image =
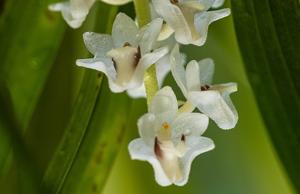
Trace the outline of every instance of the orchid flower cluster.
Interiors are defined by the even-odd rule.
[[[99,71],[105,74],[108,80],[110,91],[117,93],[125,91],[132,97],[146,97],[152,100],[148,104],[148,112],[139,118],[137,124],[140,137],[131,141],[128,147],[131,158],[148,162],[153,166],[156,182],[162,186],[167,186],[173,184],[181,186],[187,183],[193,159],[200,154],[212,150],[215,146],[212,139],[202,136],[208,126],[209,118],[215,122],[220,129],[233,129],[238,121],[238,114],[230,98],[230,94],[237,91],[237,83],[211,84],[214,71],[214,61],[208,58],[198,61],[192,60],[186,64],[186,56],[180,52],[179,44],[190,44],[201,46],[205,43],[209,24],[229,15],[231,11],[227,8],[218,10],[214,9],[223,5],[223,0],[152,0],[149,4],[152,20],[147,25],[140,27],[129,17],[123,13],[119,13],[114,20],[111,35],[88,32],[84,33],[83,37],[86,47],[95,56],[92,58],[76,60],[77,65]],[[61,11],[64,18],[71,27],[76,28],[82,24],[95,0],[70,0],[70,2],[58,3],[50,6],[50,10]],[[156,72],[154,76],[160,89],[151,97],[148,93],[144,83],[146,71],[155,64]],[[165,77],[170,71],[186,100],[178,101],[171,87],[162,85]],[[126,3],[130,0],[103,0],[104,2],[117,5]]]

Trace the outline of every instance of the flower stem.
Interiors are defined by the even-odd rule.
[[[140,28],[147,24],[151,21],[150,9],[148,0],[133,0],[136,14],[137,20]]]
[[[147,102],[148,106],[148,108],[150,104],[153,97],[158,90],[159,89],[156,75],[156,71],[155,64],[154,64],[150,66],[146,72],[144,78],[144,83],[146,91],[147,98]],[[140,28],[145,25],[149,23],[151,20],[150,9],[148,0],[134,0],[133,3],[134,1],[135,10],[138,23]]]

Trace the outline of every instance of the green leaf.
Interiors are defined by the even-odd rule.
[[[51,189],[52,193],[59,193],[61,190],[64,183],[65,179],[71,168],[87,129],[92,115],[93,115],[94,107],[101,87],[102,79],[103,75],[93,70],[86,70],[77,97],[75,101],[74,107],[70,121],[63,137],[57,149],[48,166],[43,179],[43,185]],[[111,30],[111,24],[115,16],[118,7],[109,6],[101,3],[101,8],[98,10],[99,14],[98,18],[100,19],[99,25],[102,32],[104,27],[107,32]]]
[[[1,16],[0,25],[0,40],[1,44],[0,49],[0,54],[1,62],[0,67],[1,77],[6,81],[11,92],[13,102],[16,108],[16,115],[23,129],[26,127],[29,121],[52,65],[59,47],[65,27],[64,23],[59,16],[52,12],[48,11],[47,6],[53,1],[49,0],[38,1],[34,0],[21,1],[15,0],[8,0],[5,5],[4,10]]]
[[[300,154],[299,150],[300,144],[300,127],[299,123],[300,107],[300,100],[299,96],[300,92],[300,35],[299,31],[300,27],[300,12],[298,0],[288,0],[284,1],[276,0],[250,0],[246,1],[232,0],[232,8],[236,32],[241,52],[245,65],[248,77],[251,84],[262,115],[277,152],[290,178],[296,189],[300,192]]]
[[[113,165],[115,157],[119,150],[128,121],[130,101],[126,94],[115,94],[111,93],[107,86],[107,82],[104,82],[92,116],[84,138],[72,167],[66,178],[65,182],[62,189],[62,193],[67,194],[79,194],[83,193],[87,194],[92,193],[101,193],[104,186],[109,175],[110,170]]]
[[[102,76],[98,76],[96,72],[90,71],[86,71],[84,77],[78,96],[75,103],[73,113],[71,119],[59,146],[54,155],[48,167],[43,179],[43,183],[55,193],[58,193],[68,172],[70,169],[75,156],[77,152],[88,125],[101,84]]]
[[[1,169],[0,175],[4,174],[7,170],[7,158],[11,149],[11,137],[8,132],[10,128],[15,128],[15,125],[16,121],[14,121],[14,116],[12,112],[12,106],[10,94],[8,89],[6,85],[3,81],[0,81],[0,105],[1,109],[0,114],[0,144],[1,142],[0,151],[0,171]]]
[[[18,171],[18,175],[20,180],[20,184],[15,188],[17,192],[21,192],[25,194],[37,194],[41,191],[39,186],[38,175],[32,160],[29,156],[27,148],[21,137],[22,132],[19,124],[16,117],[12,103],[10,93],[5,83],[0,80],[0,105],[1,109],[0,116],[0,137],[2,141],[3,139],[7,143],[6,148],[10,148],[11,144],[13,149],[14,158],[16,158],[16,167]],[[0,181],[3,182],[5,181],[4,178],[0,177]],[[9,153],[4,152],[4,157]],[[10,151],[10,149],[4,149],[4,151]],[[3,186],[0,187],[3,189]]]
[[[68,125],[75,99],[76,99],[80,86],[85,70],[85,68],[79,67],[75,64],[76,59],[88,57],[88,51],[85,46],[82,37],[83,32],[94,30],[95,26],[103,32],[107,26],[98,24],[99,20],[99,7],[97,2],[90,11],[82,26],[78,29],[67,28],[55,61],[48,77],[42,93],[29,125],[26,131],[25,140],[37,162],[37,164],[41,172],[44,172]]]
[[[0,76],[6,83],[11,93],[12,103],[14,104],[16,117],[20,124],[20,128],[24,131],[28,124],[36,105],[51,67],[64,31],[64,25],[60,18],[47,10],[47,5],[52,1],[48,0],[39,1],[31,0],[26,1],[8,0],[3,2],[1,9],[0,28],[0,56],[1,60],[0,67]],[[0,159],[0,173],[4,174],[9,167],[12,159],[10,152],[11,145],[4,141],[0,141],[1,150],[2,155]]]

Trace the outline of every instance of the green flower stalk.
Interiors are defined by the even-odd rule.
[[[158,90],[159,89],[156,74],[156,68],[154,64],[153,65],[149,67],[145,74],[144,78],[144,82],[147,98],[147,100],[148,108],[150,104],[153,97]],[[148,0],[133,0],[134,4],[136,13],[137,20],[139,25],[139,27],[141,27],[145,25],[151,21],[150,9]]]

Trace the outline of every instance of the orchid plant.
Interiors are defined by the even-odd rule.
[[[205,43],[209,25],[213,22],[229,15],[231,11],[227,8],[215,10],[223,4],[224,0],[154,0],[150,2],[146,0],[134,0],[138,26],[129,16],[119,12],[114,21],[111,35],[87,32],[82,35],[87,48],[95,57],[86,59],[78,59],[75,63],[79,66],[96,70],[106,75],[111,91],[117,93],[125,91],[132,97],[146,97],[148,104],[148,113],[141,116],[137,123],[140,137],[131,141],[128,147],[131,158],[148,162],[152,165],[157,183],[162,186],[167,186],[173,184],[181,186],[187,183],[193,159],[203,153],[211,150],[215,147],[212,139],[202,136],[207,129],[210,117],[221,129],[233,129],[238,121],[238,114],[230,98],[230,94],[237,91],[237,83],[212,84],[212,78],[214,70],[214,63],[212,59],[205,59],[198,61],[192,60],[186,64],[185,55],[179,51],[180,44],[192,44],[200,47]],[[57,3],[49,6],[50,10],[61,11],[64,18],[71,27],[78,28],[84,21],[95,0],[70,0],[69,2]],[[171,86],[163,86],[164,79],[170,71],[186,100],[178,102]],[[103,0],[104,2],[115,5],[119,5],[129,2],[129,0]]]

